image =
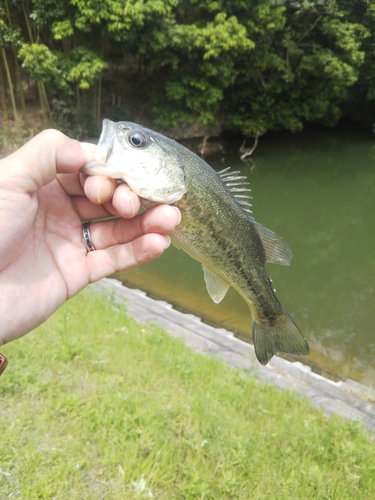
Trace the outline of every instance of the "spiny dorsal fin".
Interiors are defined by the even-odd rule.
[[[262,243],[265,253],[266,262],[273,263],[284,265],[290,265],[293,259],[293,255],[292,251],[286,242],[278,235],[274,232],[263,226],[255,221],[252,221],[257,231]]]
[[[239,175],[241,171],[230,171],[231,166],[217,172],[221,179],[231,192],[242,210],[246,212],[246,216],[251,222],[255,224],[256,229],[260,237],[265,253],[266,262],[273,263],[277,263],[283,265],[290,265],[293,258],[293,254],[287,243],[278,235],[255,221],[250,214],[253,212],[250,210],[251,204],[248,200],[253,198],[248,193],[252,190],[247,187],[249,183],[246,176]]]
[[[230,285],[229,285],[220,278],[210,271],[207,267],[202,264],[202,266],[204,273],[204,277],[206,284],[207,291],[214,302],[217,303],[221,302],[225,296],[228,290]]]
[[[242,172],[238,171],[230,171],[230,167],[228,167],[218,172],[221,179],[231,192],[236,200],[240,205],[242,210],[248,213],[252,213],[250,207],[253,205],[247,201],[253,198],[248,194],[252,190],[248,187],[251,182],[248,182],[246,176],[238,175]]]
[[[231,175],[240,173],[240,171],[230,172],[231,167],[229,166],[217,172],[217,174],[221,177],[223,177],[227,175]]]

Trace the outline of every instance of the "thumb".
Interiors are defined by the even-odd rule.
[[[77,171],[86,163],[94,158],[94,153],[96,146],[92,145],[91,151],[85,148],[78,140],[71,139],[59,131],[52,129],[48,129],[40,133],[15,152],[4,159],[0,163],[0,186],[10,188],[16,191],[31,193],[49,183],[55,178],[57,173],[73,173]]]

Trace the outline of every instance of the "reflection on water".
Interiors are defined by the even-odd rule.
[[[240,162],[236,144],[224,159],[224,166],[230,165],[248,176],[253,192],[254,216],[256,220],[278,233],[288,242],[294,253],[294,262],[290,268],[274,265],[267,265],[279,298],[309,341],[311,352],[310,357],[300,357],[301,361],[319,366],[344,378],[350,377],[371,385],[375,383],[375,213],[374,206],[375,184],[375,141],[365,133],[352,130],[311,131],[295,135],[283,134],[261,138],[251,162]],[[176,248],[170,248],[156,261],[118,275],[127,285],[137,287],[182,309],[196,314],[212,324],[226,328],[242,338],[251,339],[251,317],[247,305],[232,288],[219,306],[213,303],[206,292],[201,265]],[[209,162],[216,170],[223,169],[222,158]]]

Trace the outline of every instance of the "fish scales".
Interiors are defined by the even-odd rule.
[[[267,318],[271,321],[275,321],[278,315],[283,313],[281,305],[275,296],[272,285],[264,267],[265,258],[262,244],[255,229],[235,200],[231,197],[227,187],[218,179],[210,174],[207,184],[197,181],[205,164],[199,165],[202,160],[198,156],[185,171],[185,179],[187,190],[182,199],[174,203],[181,211],[184,222],[178,226],[171,238],[190,255],[218,274],[241,294],[248,303],[257,304],[258,316]],[[233,221],[236,221],[236,230],[234,233],[232,226]],[[253,310],[253,315],[257,314],[257,310]],[[254,260],[259,265],[253,266]]]
[[[208,292],[216,303],[222,301],[230,285],[237,290],[247,303],[251,311],[253,340],[257,359],[265,365],[276,352],[299,354],[308,354],[309,348],[306,340],[276,296],[272,283],[264,266],[266,261],[289,265],[292,259],[292,253],[288,246],[279,236],[256,222],[235,197],[235,193],[242,192],[243,176],[236,178],[228,174],[226,168],[222,177],[217,173],[201,158],[171,139],[131,122],[114,122],[104,120],[96,161],[86,165],[81,171],[91,175],[99,174],[122,179],[142,198],[146,208],[163,202],[175,205],[181,211],[181,221],[171,236],[172,243],[202,264]]]
[[[227,188],[214,177],[210,176],[207,184],[197,181],[201,172],[197,160],[196,162],[197,168],[193,170],[193,161],[189,169],[185,169],[185,179],[187,191],[180,200],[173,204],[180,209],[183,219],[183,224],[178,225],[172,237],[178,246],[183,246],[192,257],[198,258],[209,268],[214,268],[233,283],[242,277],[246,279],[248,285],[251,285],[253,280],[248,280],[249,257],[264,262],[263,251],[258,235],[252,229],[239,206],[228,194]],[[234,234],[230,223],[236,220],[236,231]],[[234,272],[228,264],[235,266]],[[249,236],[250,230],[253,234]]]

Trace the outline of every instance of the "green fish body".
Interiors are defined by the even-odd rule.
[[[131,122],[112,122],[105,119],[96,160],[85,166],[82,171],[91,175],[99,174],[122,179],[143,199],[146,208],[159,203],[173,204],[180,209],[182,218],[171,237],[172,243],[202,264],[208,292],[216,304],[222,300],[230,286],[239,292],[250,308],[252,317],[252,332],[255,351],[258,360],[264,365],[278,352],[297,354],[309,354],[308,344],[287,312],[277,298],[264,264],[268,262],[290,265],[293,257],[290,248],[278,235],[256,222],[249,213],[248,190],[243,177],[227,169],[217,173],[204,160],[173,140]]]

